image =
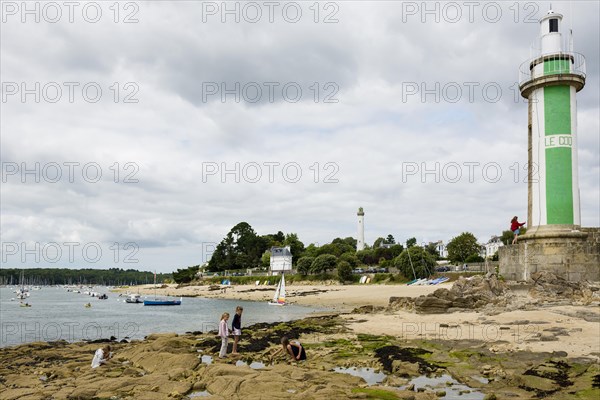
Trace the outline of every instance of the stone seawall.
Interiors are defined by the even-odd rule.
[[[519,242],[515,245],[502,246],[499,250],[499,272],[505,279],[515,281],[530,281],[532,272],[547,271],[573,282],[586,281],[600,281],[600,228],[594,228],[582,228],[577,231],[569,232],[544,232],[536,234],[527,234],[519,238]]]

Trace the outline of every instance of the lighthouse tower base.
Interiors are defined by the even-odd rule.
[[[577,282],[584,281],[600,281],[600,228],[580,228],[572,231],[560,230],[540,230],[534,233],[528,233],[518,238],[517,244],[500,247],[499,252],[499,272],[505,279],[515,281],[530,281],[532,273],[543,271],[551,272],[569,281]]]

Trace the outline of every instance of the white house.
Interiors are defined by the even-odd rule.
[[[441,258],[446,258],[448,257],[448,253],[445,245],[443,241],[441,240],[440,240],[435,243],[437,252]]]
[[[270,268],[271,274],[286,272],[290,272],[292,269],[292,255],[290,247],[286,245],[286,247],[271,247]]]
[[[498,251],[499,247],[505,246],[504,245],[501,240],[500,237],[496,236],[492,236],[490,240],[485,244],[485,257],[490,257],[490,258]]]

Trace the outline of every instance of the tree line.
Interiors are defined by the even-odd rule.
[[[29,285],[99,285],[114,286],[129,285],[152,284],[154,281],[154,272],[130,269],[124,270],[119,268],[99,269],[34,268],[30,269],[4,268],[0,270],[0,283],[6,285],[18,285],[22,284]],[[156,276],[156,281],[161,283],[171,281],[173,278],[172,274],[158,273]],[[24,282],[21,282],[21,274],[23,274]]]
[[[336,269],[343,278],[350,278],[354,269],[374,266],[384,269],[395,267],[407,278],[423,278],[433,274],[436,263],[440,258],[435,243],[418,247],[416,238],[409,238],[404,245],[396,242],[392,234],[376,239],[372,246],[367,245],[364,250],[356,251],[357,240],[351,237],[333,239],[330,243],[321,245],[313,244],[305,246],[296,233],[285,234],[281,231],[259,236],[247,222],[240,222],[232,228],[217,246],[206,267],[206,272],[217,273],[255,269],[269,270],[271,247],[290,246],[292,256],[292,266],[299,273],[304,275],[326,273]],[[459,263],[484,261],[480,255],[481,247],[472,233],[464,232],[451,240],[447,246],[449,261]],[[180,283],[192,281],[201,267],[197,265],[192,267],[179,269],[173,275],[176,282]]]

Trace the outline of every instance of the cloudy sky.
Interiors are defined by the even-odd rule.
[[[337,237],[356,236],[356,211],[364,206],[366,243],[391,233],[400,242],[414,236],[420,242],[449,239],[468,230],[483,242],[507,229],[512,215],[527,219],[527,105],[518,94],[519,65],[537,53],[531,48],[540,31],[537,21],[549,9],[549,2],[403,2],[381,1],[214,2],[186,1],[121,2],[27,3],[3,1],[1,33],[1,155],[2,161],[1,222],[3,267],[118,267],[168,271],[206,261],[212,249],[235,224],[246,220],[259,234],[296,232],[304,243],[326,243]],[[586,55],[588,83],[578,95],[579,168],[582,226],[600,226],[599,5],[598,1],[552,2],[553,9],[564,14],[563,33],[572,28],[575,51]]]

